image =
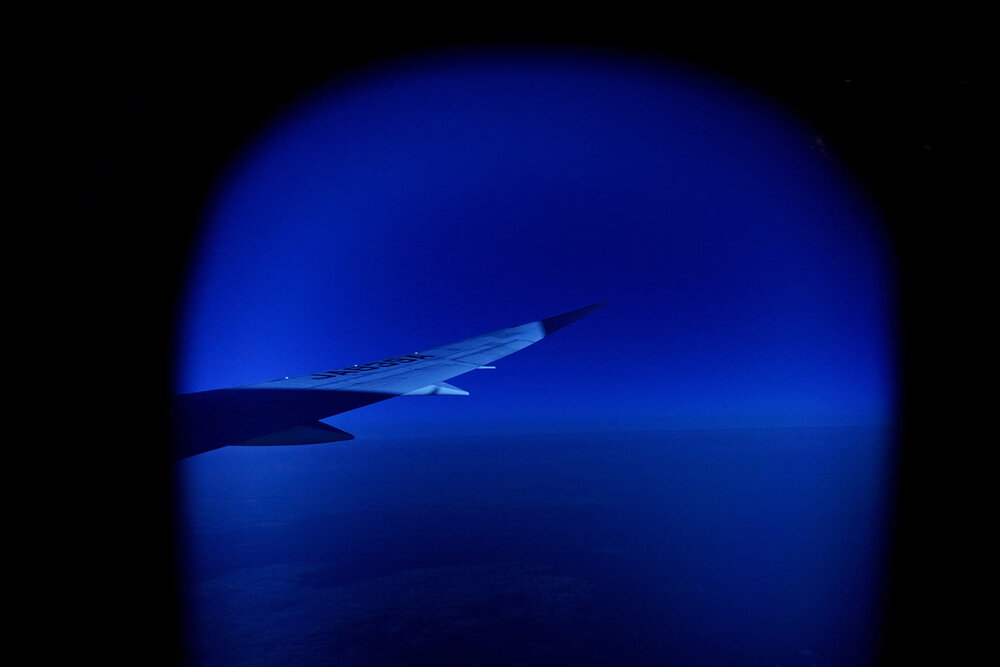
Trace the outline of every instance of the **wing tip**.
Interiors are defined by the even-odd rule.
[[[599,302],[562,314],[540,320],[545,332],[546,336],[550,335],[556,331],[578,320],[607,305],[608,301]]]

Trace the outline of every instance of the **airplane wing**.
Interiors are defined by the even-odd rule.
[[[172,404],[177,459],[231,445],[253,446],[311,444],[349,440],[355,437],[318,420],[390,398],[407,395],[465,395],[469,394],[445,381],[482,367],[528,346],[605,305],[598,303],[560,315],[484,334],[453,343],[367,363],[321,371],[312,374],[231,388],[178,395]]]

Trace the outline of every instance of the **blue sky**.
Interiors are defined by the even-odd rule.
[[[359,436],[875,422],[890,420],[893,407],[894,269],[877,214],[806,124],[752,92],[703,74],[608,53],[479,49],[387,64],[330,85],[287,109],[234,161],[207,209],[179,332],[178,391],[195,391],[243,384],[392,356],[604,301],[610,306],[486,370],[454,379],[472,396],[397,399],[336,417],[330,422]]]

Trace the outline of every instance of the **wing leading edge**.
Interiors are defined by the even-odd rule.
[[[231,388],[178,395],[174,402],[176,457],[182,458],[230,445],[277,445],[310,444],[350,440],[353,436],[318,420],[390,398],[406,395],[468,395],[465,391],[447,383],[449,379],[480,368],[520,350],[606,305],[598,303],[563,314],[484,334],[453,343],[368,363],[332,369],[306,375]]]

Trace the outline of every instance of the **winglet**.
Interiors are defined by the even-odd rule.
[[[578,320],[607,305],[609,302],[600,302],[559,315],[540,320],[545,332],[546,336]]]

